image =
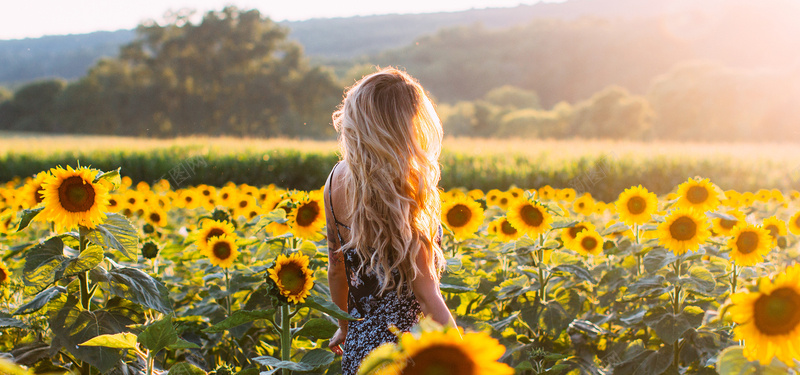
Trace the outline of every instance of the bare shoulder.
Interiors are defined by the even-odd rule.
[[[344,185],[347,166],[345,162],[339,162],[332,170],[331,175],[326,182],[325,195],[326,204],[332,209],[335,214],[337,220],[344,223],[349,214],[349,203],[343,187]]]

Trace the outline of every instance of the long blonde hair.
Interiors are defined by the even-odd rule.
[[[411,293],[403,288],[404,283],[415,279],[419,271],[416,261],[420,251],[428,252],[429,272],[437,278],[445,260],[437,240],[440,221],[440,199],[437,185],[440,178],[439,156],[441,151],[442,127],[432,103],[419,83],[408,74],[393,68],[386,68],[363,78],[347,90],[344,100],[333,116],[334,126],[339,134],[339,148],[346,166],[343,181],[346,196],[352,198],[350,213],[351,228],[349,241],[340,248],[355,248],[362,262],[358,272],[365,267],[368,272],[374,272],[381,284],[379,294],[394,288],[398,292]],[[399,282],[395,282],[391,270],[399,270]]]

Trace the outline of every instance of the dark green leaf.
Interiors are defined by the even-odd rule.
[[[521,312],[517,312],[504,319],[494,322],[489,323],[490,326],[495,330],[499,332],[502,332],[508,325],[512,323],[517,319]]]
[[[320,318],[316,318],[310,320],[304,324],[302,328],[298,329],[294,334],[294,336],[303,336],[308,337],[313,340],[322,339],[330,339],[338,328],[338,325],[326,319]]]
[[[283,361],[277,358],[269,356],[262,356],[251,359],[263,365],[268,366],[273,368],[273,372],[266,372],[271,374],[275,372],[274,370],[283,369],[288,369],[292,371],[305,372],[313,371],[316,368],[310,364],[287,361]]]
[[[584,281],[594,284],[596,284],[596,282],[589,271],[585,268],[579,265],[571,264],[563,264],[553,268],[552,272],[563,272],[574,276]]]
[[[643,264],[647,272],[654,273],[671,263],[678,259],[674,254],[661,247],[656,247],[651,250],[644,256],[643,260]]]
[[[189,363],[185,362],[179,362],[171,367],[169,371],[169,375],[206,375],[207,373],[201,369]]]
[[[275,309],[270,309],[268,310],[254,310],[256,311],[239,310],[232,313],[231,316],[220,322],[210,327],[203,330],[205,332],[221,332],[240,325],[261,319],[274,320]]]
[[[60,286],[53,286],[37,294],[34,299],[20,306],[12,315],[20,315],[29,314],[37,311],[44,307],[49,301],[67,291],[65,288]]]
[[[630,229],[627,225],[621,222],[618,222],[604,229],[602,233],[599,233],[603,236],[609,235],[610,234],[623,232]]]
[[[18,227],[17,232],[21,231],[27,227],[30,223],[44,208],[44,205],[36,208],[30,209],[26,209],[20,212],[17,216],[21,219]]]
[[[681,284],[687,287],[688,289],[697,291],[705,294],[713,292],[716,286],[716,282],[713,274],[705,268],[700,266],[692,266],[689,270],[689,277],[681,277]]]
[[[73,258],[66,262],[65,268],[63,272],[64,277],[80,274],[81,273],[92,269],[102,262],[104,258],[104,252],[99,246],[88,246],[77,258]]]
[[[168,295],[168,289],[159,281],[145,273],[137,269],[131,268],[119,268],[111,270],[107,272],[100,267],[92,269],[93,279],[99,282],[106,282],[111,293],[120,297],[166,314],[172,311],[171,302]]]
[[[543,311],[540,318],[540,325],[546,332],[554,337],[558,337],[567,327],[572,320],[573,320],[561,305],[555,301],[548,302]]]
[[[118,169],[99,174],[94,180],[93,182],[96,183],[102,179],[112,184],[113,187],[112,190],[120,187],[121,183],[121,177],[120,172],[121,168],[116,168]]]
[[[306,299],[304,303],[298,305],[298,307],[306,307],[323,312],[333,317],[338,319],[351,320],[357,320],[349,314],[343,311],[336,305],[332,302],[325,299],[320,298],[316,296],[311,296]]]
[[[440,289],[442,292],[453,293],[463,293],[473,291],[475,289],[467,286],[454,285],[452,284],[447,284],[441,283],[440,285]]]
[[[168,346],[168,348],[173,350],[182,349],[200,349],[201,347],[195,343],[189,342],[180,338],[178,338],[177,342],[172,344]]]
[[[138,342],[142,344],[142,346],[156,353],[162,349],[163,349],[178,342],[178,334],[172,323],[172,314],[169,314],[162,319],[148,325],[138,336]]]
[[[644,321],[647,326],[653,329],[661,340],[670,345],[674,343],[688,330],[692,328],[692,326],[684,315],[680,314],[675,314],[668,312],[662,307],[658,307],[649,311],[645,316]]]
[[[551,228],[554,229],[561,229],[574,227],[575,225],[579,223],[578,221],[570,220],[560,220],[562,221],[557,221],[552,223]]]
[[[122,215],[114,213],[108,213],[105,221],[94,229],[90,230],[87,237],[93,243],[106,249],[115,249],[119,251],[126,257],[132,260],[138,259],[138,241],[139,239],[137,229]]]
[[[28,325],[21,321],[17,319],[9,317],[0,317],[0,328],[7,328],[11,327],[18,328],[28,328]]]
[[[334,355],[331,351],[323,349],[313,349],[305,354],[299,363],[301,363],[313,366],[314,370],[315,371],[329,365],[334,359]]]
[[[644,297],[655,297],[668,292],[672,287],[667,285],[664,277],[660,275],[655,275],[653,276],[645,277],[638,280],[629,286],[628,292],[634,294]]]
[[[669,367],[673,360],[673,353],[671,345],[665,345],[657,351],[651,350],[647,350],[643,351],[636,356],[614,367],[614,374],[645,375],[662,375]]]
[[[34,287],[39,290],[43,289],[57,280],[57,274],[61,274],[65,266],[64,261],[69,259],[63,255],[64,245],[60,237],[52,237],[43,243],[36,245],[27,252],[23,269],[23,280],[25,285]]]

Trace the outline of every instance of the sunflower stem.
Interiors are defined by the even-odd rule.
[[[286,361],[291,361],[291,346],[292,336],[290,324],[291,319],[288,305],[281,305],[281,328],[280,332],[281,338],[281,345],[280,350],[281,356],[281,360]],[[281,370],[283,375],[290,375],[290,370],[285,368]]]
[[[738,281],[738,269],[737,265],[734,261],[733,264],[732,276],[731,285],[731,294],[735,294],[736,292]]]
[[[227,317],[231,317],[231,309],[230,288],[230,279],[229,272],[228,267],[224,268],[225,281],[226,289],[226,307]]]
[[[89,271],[79,274],[80,288],[80,298],[81,306],[86,310],[90,310],[91,305],[90,301],[91,297],[89,289]],[[81,254],[86,249],[88,241],[85,237],[88,235],[89,229],[83,226],[79,226],[79,250]]]
[[[681,295],[682,289],[680,284],[677,284],[673,293],[673,299],[672,303],[673,307],[673,314],[678,315],[681,310]],[[672,365],[676,371],[679,369],[680,353],[680,345],[679,347],[680,338],[673,343],[673,361]],[[674,269],[678,280],[680,279],[681,267],[681,260],[680,258],[674,262]]]
[[[546,281],[544,275],[544,264],[543,266],[544,249],[542,248],[543,242],[543,237],[544,236],[540,235],[538,241],[537,257],[539,262],[538,267],[539,274],[538,275],[539,280],[540,288],[539,294],[542,305],[544,305],[546,301],[545,290],[546,292]]]

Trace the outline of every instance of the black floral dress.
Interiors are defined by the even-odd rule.
[[[380,295],[381,282],[374,273],[368,272],[364,269],[358,274],[360,259],[355,249],[344,249],[343,254],[348,283],[348,313],[359,320],[349,322],[347,335],[343,347],[342,370],[344,375],[355,375],[362,361],[372,350],[385,343],[397,341],[397,337],[389,330],[389,326],[394,326],[401,331],[408,331],[418,322],[421,312],[421,308],[414,294],[399,293],[395,290],[387,291]],[[340,245],[344,243],[338,227],[343,227],[349,231],[349,227],[337,220],[331,202],[331,209]],[[392,270],[396,281],[400,279],[398,270]],[[330,188],[329,193],[329,201],[333,202],[330,195]]]

